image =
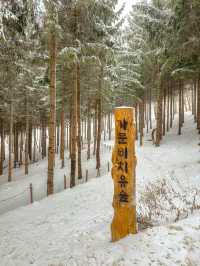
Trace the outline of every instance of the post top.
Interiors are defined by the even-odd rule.
[[[121,106],[119,107],[115,107],[115,109],[133,109],[133,107],[125,106]]]

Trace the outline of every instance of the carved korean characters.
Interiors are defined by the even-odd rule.
[[[112,160],[113,165],[112,172],[112,176],[114,184],[114,195],[113,199],[114,217],[111,225],[112,241],[116,241],[122,238],[131,233],[136,233],[137,230],[136,225],[136,210],[135,187],[135,168],[136,164],[135,149],[135,131],[133,122],[134,112],[134,108],[125,107],[115,108],[115,146],[113,151]]]

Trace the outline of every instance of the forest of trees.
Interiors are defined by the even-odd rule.
[[[104,131],[111,140],[112,122],[112,111],[115,106],[126,105],[135,107],[136,134],[142,146],[145,128],[152,131],[153,144],[159,146],[163,137],[172,127],[175,113],[179,115],[179,127],[176,133],[181,134],[184,118],[185,102],[191,108],[197,127],[200,133],[200,0],[161,0],[141,1],[133,6],[128,19],[128,23],[122,18],[123,6],[119,7],[117,0],[6,0],[0,2],[0,158],[0,175],[3,174],[6,156],[5,147],[8,141],[8,181],[12,181],[13,172],[16,167],[24,167],[25,174],[29,174],[29,164],[48,157],[47,190],[48,196],[54,192],[54,176],[55,154],[60,152],[60,166],[65,168],[66,149],[69,150],[71,165],[70,184],[73,188],[76,183],[76,178],[82,179],[82,150],[83,142],[87,143],[87,160],[96,155],[96,169],[100,174],[101,164],[100,150]],[[155,113],[156,123],[155,129],[152,122],[152,109]]]

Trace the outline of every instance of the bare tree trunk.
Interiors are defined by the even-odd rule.
[[[136,133],[135,132],[136,135],[136,140],[138,140],[138,105],[136,102],[135,107],[135,125],[136,131],[135,129]]]
[[[66,147],[68,151],[69,148],[69,122],[68,120],[66,127]]]
[[[149,117],[150,125],[150,129],[152,129],[152,90],[150,86],[149,93]]]
[[[29,119],[29,125],[28,140],[28,152],[30,161],[32,161],[32,121],[30,117]]]
[[[56,129],[55,128],[56,132],[56,153],[58,154],[59,153],[60,139],[59,140],[60,132],[60,126],[58,122]]]
[[[173,84],[171,81],[170,86],[171,84],[170,89],[170,128],[174,127],[173,126],[173,88],[172,84]]]
[[[61,168],[63,168],[65,163],[64,162],[65,145],[65,114],[64,110],[65,102],[65,78],[63,74],[63,79],[62,96],[62,102],[61,119],[61,135],[60,139],[61,137],[60,153],[61,164]],[[65,73],[64,69],[63,72],[64,73]]]
[[[181,85],[181,81],[179,81],[179,124],[178,135],[181,135],[182,119],[182,100]]]
[[[97,101],[97,134],[97,139],[96,156],[96,163],[97,175],[100,176],[100,169],[101,165],[100,156],[100,152],[101,136],[101,132],[102,108],[101,93],[102,89],[103,75],[103,66],[101,66],[100,74],[99,79],[99,93]]]
[[[70,109],[70,115],[69,130],[69,158],[71,158],[72,148],[72,118],[73,120],[72,115],[72,106]]]
[[[170,89],[169,84],[168,82],[167,93],[167,133],[169,130],[169,118],[170,104]]]
[[[23,130],[21,126],[20,139],[20,167],[23,163]]]
[[[70,187],[74,187],[76,182],[75,183],[76,171],[76,149],[77,131],[77,67],[75,63],[74,67],[73,76],[74,74],[73,81],[73,85],[74,83],[72,94],[72,111],[71,130],[71,172],[70,183]]]
[[[61,113],[61,129],[60,133],[61,135],[60,139],[61,137],[60,153],[61,164],[61,168],[64,168],[64,158],[65,142],[65,137],[64,139],[65,133],[65,120],[64,115],[65,117],[64,110],[62,110]]]
[[[13,94],[12,89],[11,87],[10,96],[10,115],[9,132],[9,156],[8,173],[8,182],[11,182],[12,180],[12,142],[13,126]]]
[[[108,115],[108,128],[109,140],[111,140],[112,134],[112,114],[111,111]]]
[[[198,78],[197,85],[197,128],[199,132],[200,135],[200,78]]]
[[[3,173],[3,169],[4,155],[4,126],[3,119],[1,119],[0,136],[1,134],[1,144],[0,159],[0,175],[4,174]]]
[[[25,147],[25,175],[28,175],[28,171],[29,157],[29,130],[30,132],[29,125],[29,117],[28,106],[27,95],[26,97],[26,105],[25,103],[26,107],[26,132]]]
[[[184,97],[184,82],[181,82],[181,97],[182,97],[181,101],[182,107],[181,106],[182,116],[182,126],[183,126],[185,118],[184,117],[184,108],[185,104]]]
[[[164,137],[165,135],[165,130],[166,132],[165,128],[166,129],[165,125],[166,119],[166,86],[164,89],[164,98],[163,113],[163,122],[162,120],[163,124],[163,128],[162,133]]]
[[[94,144],[93,155],[97,154],[96,153],[96,146],[97,140],[96,142],[97,138],[97,105],[95,105],[95,112],[94,125],[93,124],[94,128]]]
[[[144,113],[144,104],[143,99],[139,104],[139,124],[140,140],[140,146],[144,145],[143,144],[143,138],[144,134],[143,129]]]
[[[55,32],[51,31],[49,41],[49,50],[50,78],[50,104],[49,125],[49,137],[48,158],[48,170],[47,191],[47,195],[49,195],[53,194],[54,190],[54,175],[55,155],[55,136],[56,116],[56,39]]]
[[[33,131],[33,137],[34,141],[33,148],[33,162],[36,162],[36,126],[35,124]]]
[[[192,96],[192,115],[194,115],[194,86],[192,86],[191,93],[192,91],[191,95],[192,93],[191,98]]]
[[[156,147],[160,146],[160,142],[162,138],[162,108],[163,94],[163,90],[162,92],[163,87],[161,85],[158,92],[157,107],[157,112],[156,119],[157,117],[156,122],[157,122],[156,131],[156,139],[155,143]]]
[[[90,149],[91,139],[91,116],[90,103],[90,99],[88,99],[88,104],[87,108],[88,106],[87,119],[87,159],[88,161],[91,157]]]
[[[196,80],[194,80],[194,121],[197,122],[197,85],[196,87],[197,83],[196,85]]]
[[[77,65],[77,121],[78,131],[77,140],[78,158],[78,179],[82,179],[82,170],[81,153],[81,97],[80,76],[80,66],[78,62]]]
[[[18,126],[16,122],[14,125],[14,168],[16,168],[18,161]]]

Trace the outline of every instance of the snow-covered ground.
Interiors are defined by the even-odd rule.
[[[24,173],[24,167],[18,168],[13,170],[13,181],[9,183],[7,181],[7,173],[1,176],[0,177],[0,215],[10,210],[23,206],[30,204],[30,184],[32,184],[33,192],[33,200],[36,201],[40,200],[46,197],[47,193],[47,158],[29,166],[29,175],[26,176]],[[56,164],[54,178],[54,189],[55,193],[59,192],[64,190],[64,176],[66,176],[66,187],[69,188],[70,184],[69,175],[70,177],[70,162],[69,157],[67,152],[65,157],[65,167],[61,170],[61,162],[58,155],[56,158]],[[86,169],[88,172],[88,179],[95,178],[97,174],[95,166],[95,159],[94,155],[90,160],[86,161],[86,149],[84,149],[82,161],[83,161],[83,169],[82,167],[83,179],[81,180],[77,180],[77,184],[85,182],[86,176]],[[101,174],[107,173],[108,165],[109,160],[110,162],[110,149],[106,148],[105,145],[102,145],[101,150],[101,155],[104,159],[102,165]]]
[[[181,206],[186,198],[186,204],[188,204],[187,196],[183,201],[177,199],[179,193],[187,193],[200,186],[199,138],[191,114],[187,112],[182,136],[178,136],[176,126],[167,134],[159,148],[155,148],[149,140],[150,136],[146,135],[144,147],[137,147],[137,156],[138,160],[137,171],[137,187],[138,207],[142,206],[146,187],[149,183],[156,184],[163,180],[171,184],[172,190],[167,188],[163,199],[162,194],[157,196],[164,208],[161,211],[162,219],[160,219],[157,226],[140,231],[137,235],[130,236],[116,243],[110,243],[110,228],[113,212],[112,206],[113,186],[110,174],[104,176],[100,178],[93,178],[87,183],[54,195],[33,204],[6,213],[0,216],[0,266],[22,266],[33,265],[44,266],[48,265],[55,266],[94,266],[98,265],[121,266],[137,265],[141,266],[152,265],[165,265],[200,266],[200,214],[198,210],[187,212],[188,217],[176,223],[172,222],[176,219],[171,214],[172,210],[166,206],[168,202],[165,196],[171,193],[176,193],[175,200],[172,205],[185,211],[186,206]],[[41,175],[46,176],[45,161],[32,166],[30,177],[22,177],[17,181],[0,186],[0,195],[7,192],[6,196],[17,187],[23,187],[24,182],[35,181],[39,184],[41,168],[43,169]],[[105,166],[111,155],[109,149],[104,148],[102,160]],[[90,160],[90,168],[94,169],[94,161]],[[63,179],[64,171],[58,168],[57,171],[63,171],[59,176]],[[106,146],[113,146],[113,141],[107,142]],[[192,208],[189,204],[188,211]],[[36,176],[33,171],[37,171]]]
[[[0,250],[1,266],[26,266],[30,265],[39,266],[59,266],[63,265],[72,266],[95,266],[110,265],[122,266],[137,265],[141,266],[154,265],[194,265],[198,266],[200,259],[200,216],[196,215],[172,225],[156,227],[142,231],[135,235],[130,236],[116,243],[110,243],[110,226],[113,212],[111,203],[113,191],[112,180],[108,175],[104,177],[92,180],[88,183],[50,197],[41,201],[5,214],[0,217]]]

